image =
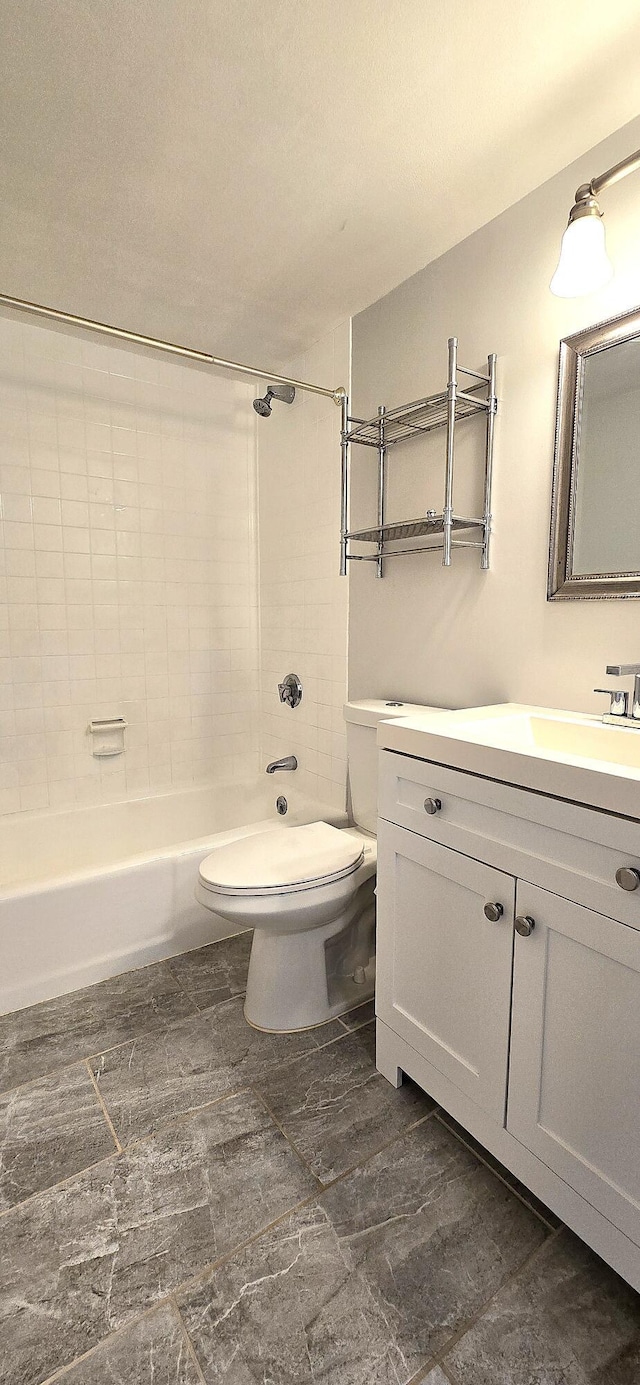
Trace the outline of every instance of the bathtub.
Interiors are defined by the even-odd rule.
[[[337,826],[347,825],[346,815],[301,795],[290,782],[290,775],[223,783],[119,803],[65,811],[9,815],[0,820],[0,1013],[10,1012],[227,936],[231,926],[197,903],[193,894],[200,864],[213,846],[239,834],[275,830],[323,819]],[[276,812],[277,795],[286,795],[289,807],[285,817]]]

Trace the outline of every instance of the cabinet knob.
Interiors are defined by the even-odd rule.
[[[424,809],[426,813],[433,816],[434,815],[441,810],[442,804],[440,799],[438,798],[429,797],[424,800]]]
[[[489,902],[484,905],[484,909],[483,911],[486,918],[493,923],[497,922],[502,918],[504,911],[503,906],[497,902]]]
[[[529,937],[535,927],[535,921],[533,917],[524,915],[516,917],[515,922],[515,928],[517,933],[523,937]]]
[[[620,888],[630,892],[636,890],[640,884],[640,871],[636,868],[627,866],[623,866],[618,869],[615,874],[616,881]]]

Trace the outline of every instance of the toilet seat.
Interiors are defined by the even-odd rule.
[[[363,838],[340,830],[324,822],[317,822],[276,832],[261,832],[217,848],[200,865],[200,882],[202,887],[213,894],[239,896],[265,896],[291,894],[332,883],[354,873],[363,862],[365,851]]]

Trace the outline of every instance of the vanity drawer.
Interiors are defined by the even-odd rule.
[[[640,887],[628,892],[616,882],[616,871],[623,866],[640,869],[640,823],[394,752],[382,750],[379,757],[379,816],[426,837],[634,927],[640,930]]]

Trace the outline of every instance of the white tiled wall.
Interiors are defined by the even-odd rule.
[[[300,762],[299,787],[339,807],[345,802],[346,742],[341,709],[346,695],[347,582],[338,576],[339,492],[339,411],[329,400],[299,392],[293,407],[274,404],[272,418],[258,421],[259,506],[255,489],[256,417],[250,406],[256,388],[170,360],[35,323],[0,317],[0,812],[112,801],[224,776],[251,774],[268,760],[294,751]],[[290,365],[292,374],[330,385],[348,384],[351,333],[347,322]],[[102,715],[126,717],[126,754],[103,761],[92,756],[87,722]],[[291,669],[304,680],[304,703],[293,713],[278,702],[277,683]]]
[[[258,662],[254,516],[255,422],[250,385],[72,333],[0,318],[0,583],[0,812],[121,799],[226,774],[252,773],[257,766]],[[109,760],[94,759],[86,729],[90,718],[124,715],[128,722],[125,755]]]
[[[272,417],[258,421],[261,659],[261,751],[264,761],[295,752],[300,766],[297,781],[304,791],[338,807],[345,806],[346,740],[342,706],[346,698],[348,582],[338,575],[340,514],[339,410],[331,400],[299,391],[292,406],[274,403]],[[349,385],[350,326],[347,321],[286,368],[295,377],[330,386]],[[277,684],[288,671],[298,673],[305,689],[302,704],[293,712],[278,701]],[[286,793],[286,774],[276,780]]]

